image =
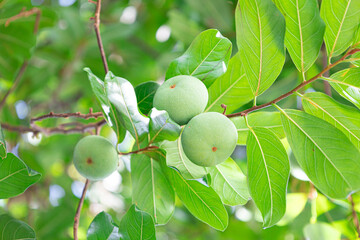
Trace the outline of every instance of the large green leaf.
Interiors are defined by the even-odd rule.
[[[40,178],[41,174],[37,173],[33,173],[33,171],[29,172],[28,168],[24,162],[13,154],[12,153],[8,153],[6,158],[0,160],[0,199],[8,198],[16,196],[22,193],[31,185],[37,182]]]
[[[36,236],[34,231],[29,225],[24,222],[17,220],[6,214],[2,214],[4,215],[0,215],[0,239],[3,240],[19,240],[23,239],[30,240],[35,240]]]
[[[173,189],[168,180],[164,174],[159,162],[143,154],[133,154],[131,157],[131,170],[132,188],[133,192],[132,196],[132,200],[134,204],[144,211],[148,213],[153,217],[156,224],[166,224],[171,217],[174,211],[175,194]]]
[[[325,25],[323,21],[320,17],[317,0],[275,0],[285,18],[286,23],[285,44],[294,63],[300,72],[305,73],[313,64],[317,58],[323,41],[323,37],[325,30]]]
[[[282,218],[285,213],[286,207],[286,195],[287,185],[290,173],[290,166],[287,153],[284,147],[276,135],[266,128],[256,127],[251,127],[247,141],[248,180],[250,194],[256,205],[262,214],[264,227],[269,227],[277,223]]]
[[[250,197],[247,185],[247,179],[238,166],[230,157],[224,162],[213,167],[207,168],[210,176],[210,185],[220,197],[223,203],[232,206],[238,205],[242,205],[246,203]]]
[[[226,210],[222,203],[220,198],[213,189],[202,184],[196,180],[188,180],[184,179],[180,173],[174,169],[164,166],[164,170],[166,168],[167,175],[175,189],[177,195],[183,203],[190,213],[200,220],[206,223],[212,227],[218,230],[223,231],[227,228],[228,222],[228,215]]]
[[[240,53],[240,58],[248,80],[254,95],[258,96],[270,87],[282,70],[285,60],[285,49],[284,45],[285,29],[285,20],[275,5],[271,0],[243,0],[238,2],[236,13],[236,30],[237,42]]]
[[[5,139],[2,131],[1,124],[0,126],[0,158],[5,158],[7,154],[6,145]]]
[[[170,120],[169,114],[165,111],[160,111],[155,108],[153,108],[149,114],[150,118],[149,129],[150,141],[151,143],[155,142],[159,142],[165,140],[173,141],[175,140],[180,136],[181,128],[178,124],[171,119]]]
[[[184,54],[170,63],[170,65],[166,73],[166,79],[179,75],[189,75],[199,78],[208,87],[219,77],[226,72],[231,53],[232,46],[231,42],[227,38],[223,37],[219,31],[214,29],[210,29],[203,32],[198,35]]]
[[[224,103],[227,107],[227,113],[232,113],[240,107],[250,101],[254,97],[249,84],[245,76],[244,68],[241,68],[240,53],[238,53],[230,59],[228,68],[225,74],[215,80],[208,90],[209,94],[209,100],[205,112],[209,111],[216,112],[223,112],[224,109],[220,106]]]
[[[330,78],[326,78],[330,83],[333,88],[343,97],[351,102],[359,108],[360,108],[360,68],[349,68],[351,69],[347,69],[343,70],[331,75]]]
[[[325,240],[323,239],[330,240],[340,240],[341,238],[341,233],[336,229],[330,225],[326,223],[317,222],[319,223],[310,224],[306,225],[303,230],[305,235],[306,239],[311,240]]]
[[[254,127],[260,127],[265,128],[269,130],[274,133],[277,137],[281,139],[285,137],[285,133],[283,129],[279,112],[257,112],[248,114],[247,119],[249,126]],[[238,134],[238,144],[242,145],[246,145],[247,138],[249,131],[249,129],[246,124],[244,117],[235,117],[231,119],[237,128]]]
[[[150,81],[151,82],[146,82],[139,85],[135,87],[135,91],[138,103],[139,108],[142,113],[147,115],[152,108],[153,106],[153,100],[155,93],[159,87],[160,86],[158,83]]]
[[[119,120],[121,121],[123,126],[131,133],[135,140],[138,145],[147,135],[149,131],[149,119],[141,114],[138,109],[136,95],[133,87],[130,82],[123,78],[115,76],[112,72],[108,72],[105,78],[105,88],[107,96],[109,100],[115,107],[121,117]]]
[[[207,173],[205,168],[197,165],[190,161],[185,154],[182,147],[181,142],[181,135],[180,138],[175,141],[165,141],[161,144],[161,148],[163,148],[166,152],[166,164],[171,167],[174,167],[179,170],[182,176],[186,179],[195,179],[202,178]]]
[[[302,100],[304,109],[307,112],[330,123],[342,131],[360,151],[360,111],[356,108],[341,104],[337,102],[333,99],[323,93],[317,92],[309,93],[302,96]]]
[[[87,233],[87,239],[90,240],[106,239],[109,240],[119,240],[121,236],[119,232],[119,228],[118,227],[114,222],[109,214],[105,212],[100,212],[100,213],[96,215],[89,227]]]
[[[127,240],[129,239],[132,240],[154,240],[156,239],[154,222],[151,216],[145,212],[141,210],[134,204],[130,208],[124,216],[121,221],[120,226],[120,232],[123,236],[119,239]]]
[[[354,37],[360,23],[360,1],[356,0],[323,0],[321,5],[321,9],[320,13],[322,18],[325,22],[326,26],[325,34],[324,38],[327,51],[329,58],[336,56],[344,52],[348,47],[354,43]]]
[[[125,128],[120,120],[120,116],[118,112],[116,111],[114,106],[110,103],[107,97],[105,89],[104,82],[101,80],[95,75],[92,72],[89,68],[84,68],[84,69],[88,74],[88,79],[89,79],[92,90],[98,101],[99,105],[100,105],[105,118],[107,122],[112,128],[115,132],[117,136],[118,140],[118,142],[122,142],[125,137],[126,132]]]
[[[296,110],[281,110],[282,114],[281,116],[284,127],[289,143],[298,163],[316,187],[322,192],[330,197],[340,199],[346,198],[349,193],[360,189],[360,180],[358,170],[360,167],[360,153],[350,141],[344,133],[329,123],[323,120],[304,112]]]

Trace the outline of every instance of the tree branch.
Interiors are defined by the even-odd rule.
[[[48,114],[43,115],[36,118],[32,118],[30,121],[31,124],[37,121],[39,121],[50,118],[64,118],[75,117],[85,119],[94,118],[96,119],[103,116],[102,112],[97,112],[93,113],[93,111],[91,107],[88,114],[81,114],[80,112],[72,113],[57,113],[51,112]]]
[[[146,147],[141,149],[126,153],[119,153],[119,155],[124,155],[137,154],[141,152],[148,152],[153,150],[154,149],[159,149],[159,147],[155,146],[148,146]]]
[[[89,180],[87,179],[86,179],[83,191],[78,205],[74,219],[73,232],[74,236],[74,240],[78,240],[77,231],[78,231],[80,216],[81,211],[85,197],[87,189],[89,184]]]
[[[35,35],[38,31],[39,23],[41,15],[41,10],[38,8],[35,7],[27,11],[22,10],[20,13],[7,19],[7,20],[5,23],[5,27],[6,27],[12,22],[17,20],[21,18],[28,17],[32,15],[36,14],[36,18],[34,26],[34,30],[33,31]]]
[[[347,57],[357,52],[360,52],[360,49],[350,49],[346,54],[337,61],[329,65],[322,70],[322,71],[312,78],[308,80],[303,82],[296,87],[290,91],[271,101],[267,103],[261,105],[255,106],[240,112],[226,115],[228,118],[239,116],[244,116],[251,112],[270,106],[291,95],[308,84],[313,82],[319,78],[321,78],[323,75],[325,73],[335,66],[339,64],[344,61]]]
[[[360,227],[359,220],[357,214],[355,210],[355,205],[352,197],[351,194],[348,198],[349,202],[351,203],[351,207],[353,219],[354,224],[356,228],[358,235],[359,239],[360,237]]]

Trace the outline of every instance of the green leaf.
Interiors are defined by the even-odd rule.
[[[288,193],[286,196],[286,211],[283,218],[276,224],[279,226],[284,226],[288,224],[296,218],[303,211],[308,200],[308,197],[306,193]]]
[[[304,109],[307,112],[330,123],[342,131],[360,151],[360,113],[358,109],[345,105],[339,103],[330,97],[323,93],[317,92],[309,93],[302,96],[302,100]]]
[[[250,196],[247,185],[247,181],[246,177],[242,172],[236,163],[230,158],[224,162],[208,169],[210,177],[210,185],[220,197],[223,203],[227,205],[233,206],[238,205],[244,205],[248,200]]]
[[[116,240],[120,239],[121,235],[119,232],[119,228],[118,227],[114,222],[109,214],[105,212],[100,212],[100,213],[96,215],[89,227],[88,231],[87,232],[87,239],[90,240],[104,239],[111,240]]]
[[[282,70],[285,60],[285,49],[284,45],[285,29],[285,20],[279,11],[271,0],[244,0],[238,2],[236,13],[236,30],[237,42],[240,53],[240,58],[254,96],[258,96],[270,87]]]
[[[306,225],[303,230],[305,235],[306,239],[311,240],[325,240],[323,239],[330,240],[340,240],[341,238],[341,233],[330,225],[326,223],[325,223],[317,222],[319,223],[310,224]]]
[[[105,78],[105,88],[107,96],[109,100],[115,107],[117,111],[121,118],[119,119],[125,127],[133,136],[138,145],[147,135],[149,131],[149,119],[141,114],[138,109],[136,95],[133,87],[130,82],[123,78],[115,76],[112,72],[108,72]]]
[[[232,46],[231,42],[227,38],[223,37],[219,31],[214,29],[210,29],[203,32],[198,35],[184,54],[170,63],[170,65],[166,73],[166,79],[179,75],[190,75],[198,78],[208,87],[219,77],[226,72],[231,53]]]
[[[5,158],[7,154],[6,145],[6,144],[3,132],[2,131],[1,124],[0,127],[0,158]]]
[[[84,69],[88,74],[88,78],[90,82],[92,89],[92,90],[98,101],[98,102],[102,109],[103,115],[104,115],[107,122],[112,128],[115,132],[117,136],[118,140],[118,143],[123,141],[124,137],[125,139],[126,130],[121,121],[120,120],[121,117],[115,109],[115,108],[109,101],[107,97],[104,85],[104,82],[101,80],[95,75],[92,72],[89,68],[84,68]]]
[[[18,195],[22,193],[31,185],[35,183],[40,179],[41,175],[38,173],[32,174],[33,171],[30,172],[24,162],[13,154],[12,153],[8,153],[6,158],[0,160],[0,199],[10,198]]]
[[[164,140],[168,140],[173,141],[177,139],[180,136],[181,128],[177,123],[170,119],[169,114],[165,111],[160,111],[155,108],[153,108],[149,114],[150,118],[149,128],[150,140],[151,143],[155,142],[159,142]]]
[[[282,114],[281,117],[288,140],[296,159],[301,167],[315,186],[323,193],[332,198],[343,199],[351,192],[360,189],[360,180],[358,173],[360,166],[360,153],[345,135],[338,129],[329,123],[323,120],[301,111],[295,110],[281,110]]]
[[[120,232],[122,235],[121,239],[128,240],[128,239],[135,240],[156,240],[155,231],[155,227],[154,222],[151,216],[145,212],[140,210],[134,203],[124,216],[121,221],[120,226]]]
[[[342,0],[338,1],[326,0],[322,0],[320,14],[326,25],[324,39],[327,51],[329,58],[336,56],[342,53],[350,46],[354,43],[354,37],[360,23],[360,1],[356,0]]]
[[[166,152],[166,162],[167,166],[174,167],[179,170],[182,176],[186,179],[196,179],[201,178],[207,174],[206,170],[203,166],[198,166],[188,159],[183,150],[181,143],[181,136],[175,141],[165,141],[161,144],[161,148],[163,148]]]
[[[250,126],[255,127],[260,127],[265,128],[269,130],[273,133],[279,138],[281,139],[285,137],[285,133],[283,129],[279,112],[254,112],[256,113],[252,113],[247,116],[247,120]],[[241,145],[246,145],[247,137],[248,137],[249,129],[246,124],[245,121],[244,117],[233,117],[235,118],[231,118],[237,129],[238,133],[238,141],[237,143]]]
[[[269,227],[275,224],[284,216],[286,208],[286,195],[287,185],[290,173],[290,166],[287,153],[284,147],[276,135],[266,128],[256,127],[251,127],[247,141],[248,177],[250,194],[256,205],[262,214],[264,227]]]
[[[182,177],[180,173],[174,169],[165,166],[167,175],[175,189],[177,195],[191,214],[200,220],[206,223],[212,227],[218,230],[223,231],[227,228],[228,222],[228,215],[226,210],[222,203],[220,198],[212,188],[206,186],[195,180],[186,180]]]
[[[208,90],[209,94],[209,100],[205,112],[209,111],[214,112],[223,112],[224,109],[220,106],[224,103],[227,107],[227,113],[232,113],[240,107],[250,101],[254,97],[249,84],[245,76],[244,68],[241,68],[240,53],[238,53],[230,59],[228,68],[225,74],[215,80]]]
[[[331,75],[330,78],[324,78],[329,81],[331,86],[343,97],[351,102],[360,109],[360,68],[350,68],[335,73],[335,74]]]
[[[134,204],[144,211],[148,213],[153,217],[156,224],[166,224],[171,217],[174,211],[175,194],[173,189],[168,180],[164,174],[159,162],[143,154],[133,154],[131,157],[131,171],[132,187],[133,191],[132,200]]]
[[[149,81],[151,82],[146,82],[141,84],[136,87],[135,88],[136,97],[138,102],[138,106],[140,110],[142,113],[147,115],[152,108],[153,106],[153,100],[155,93],[159,87],[160,86],[158,83]]]
[[[360,67],[360,52],[357,52],[351,56],[351,58],[356,59],[358,59],[351,62],[358,67]]]
[[[300,72],[305,73],[313,64],[317,58],[323,42],[323,37],[325,30],[325,25],[323,21],[320,17],[317,0],[276,0],[282,13],[284,14],[286,25],[285,44],[294,63]]]
[[[23,239],[30,240],[36,240],[36,236],[34,231],[29,225],[24,222],[17,220],[6,214],[2,214],[4,215],[0,215],[0,232],[1,240],[19,240]]]

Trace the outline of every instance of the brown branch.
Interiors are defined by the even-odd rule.
[[[74,236],[74,240],[78,240],[77,231],[78,231],[80,216],[81,211],[85,197],[87,189],[89,184],[89,180],[87,178],[85,184],[85,185],[79,202],[74,219],[73,232]]]
[[[360,52],[360,49],[350,49],[346,54],[337,61],[329,65],[322,70],[322,71],[312,78],[308,80],[303,82],[296,87],[290,91],[271,101],[261,105],[255,106],[243,111],[236,113],[225,115],[229,118],[239,116],[244,116],[251,112],[270,106],[291,95],[308,84],[313,82],[319,78],[321,78],[323,75],[325,73],[335,66],[339,64],[344,61],[347,57],[357,52]]]
[[[12,22],[22,18],[31,16],[36,14],[36,18],[34,26],[34,33],[35,35],[38,31],[41,14],[41,10],[38,8],[35,7],[27,11],[22,10],[20,13],[7,19],[6,24],[5,22],[5,27],[6,27]]]
[[[353,219],[354,224],[356,228],[358,235],[359,239],[360,237],[360,226],[359,221],[355,208],[355,204],[351,195],[348,198],[349,202],[351,203],[351,207]]]
[[[143,152],[148,152],[153,150],[154,149],[159,149],[159,147],[155,146],[148,146],[146,147],[141,149],[126,153],[119,153],[119,155],[124,155],[137,154]]]
[[[43,115],[36,118],[33,118],[30,120],[31,124],[37,121],[39,121],[50,118],[66,118],[73,117],[85,119],[94,118],[96,119],[103,116],[102,112],[95,112],[94,114],[91,107],[88,114],[81,114],[80,112],[72,113],[57,113],[51,112],[48,114]]]

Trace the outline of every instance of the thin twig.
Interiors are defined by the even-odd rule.
[[[355,208],[355,204],[351,195],[348,198],[349,202],[351,203],[351,207],[353,219],[354,224],[356,228],[358,235],[359,239],[360,237],[360,226],[359,221]]]
[[[6,24],[5,22],[5,27],[6,27],[12,22],[17,20],[21,18],[28,17],[32,15],[36,14],[36,18],[34,26],[34,30],[33,31],[35,35],[38,31],[40,18],[41,16],[41,10],[38,8],[35,7],[27,11],[22,10],[20,13],[7,19]]]
[[[131,152],[123,153],[119,153],[119,155],[124,155],[137,154],[143,152],[148,152],[153,150],[154,149],[159,149],[159,147],[155,146],[147,146],[147,147],[137,150]]]
[[[73,228],[74,240],[78,240],[77,232],[79,225],[80,215],[83,204],[85,197],[87,189],[89,184],[89,180],[87,178],[86,180],[82,194],[78,205],[74,219],[74,224]]]
[[[97,112],[93,113],[91,107],[88,114],[81,114],[80,112],[72,113],[57,113],[51,112],[48,114],[47,114],[34,118],[31,119],[30,122],[33,123],[37,121],[39,121],[50,118],[66,118],[73,117],[85,119],[94,118],[96,119],[103,116],[102,112]]]
[[[251,112],[270,106],[291,95],[308,84],[313,82],[319,78],[321,78],[325,72],[329,71],[330,69],[344,61],[347,57],[357,52],[360,52],[360,49],[351,49],[342,57],[337,61],[329,65],[322,70],[322,71],[312,78],[308,80],[303,82],[296,87],[290,91],[271,101],[261,105],[255,106],[252,107],[246,110],[240,112],[227,115],[226,116],[230,118],[240,116],[244,116]]]

